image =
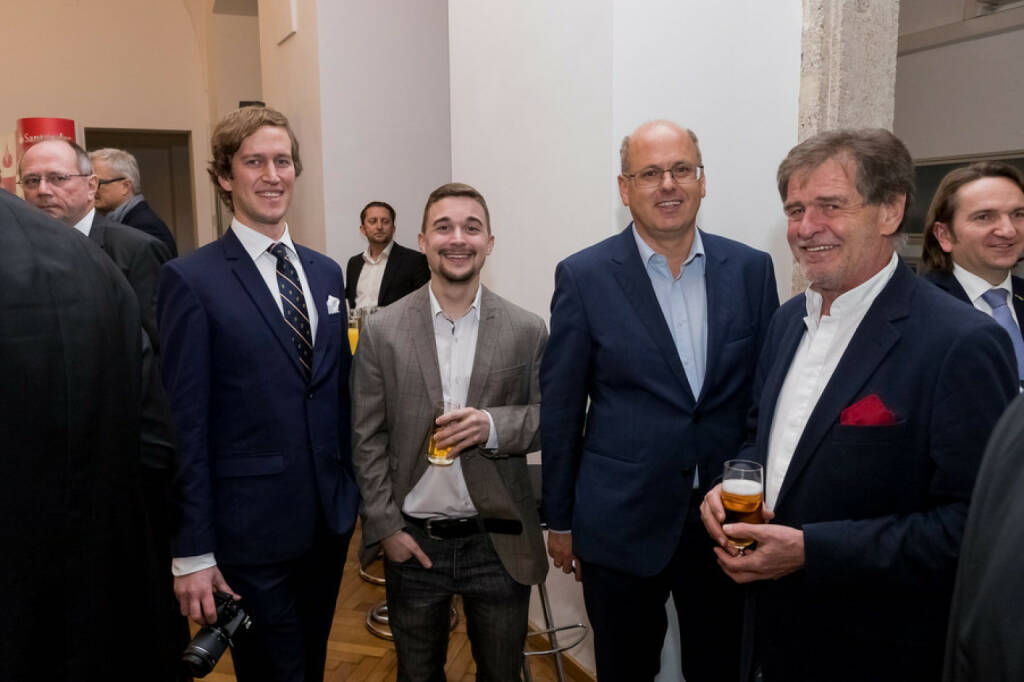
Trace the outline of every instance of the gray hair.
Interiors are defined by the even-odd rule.
[[[46,135],[39,138],[33,145],[49,141],[62,142],[68,145],[75,152],[77,169],[80,174],[87,175],[92,175],[93,171],[89,155],[81,146],[68,138],[56,135]],[[19,163],[19,175],[21,174],[20,161]]]
[[[620,171],[624,176],[630,172],[629,153],[630,136],[628,135],[623,138],[620,148]],[[702,157],[697,136],[690,128],[683,128],[692,142],[697,152],[697,164],[702,166]],[[644,126],[656,123],[661,123],[677,127],[677,125],[667,120],[655,120],[644,124]]]
[[[778,189],[783,202],[787,199],[789,181],[794,173],[812,171],[831,159],[854,161],[856,170],[856,188],[867,205],[889,204],[901,196],[905,196],[904,221],[907,216],[915,194],[915,171],[911,155],[903,142],[890,131],[879,128],[843,129],[822,132],[802,142],[793,148],[779,166],[777,175]]]
[[[89,153],[90,159],[94,161],[98,159],[108,164],[116,175],[125,177],[131,183],[133,194],[140,194],[142,190],[140,173],[136,158],[130,153],[124,150],[112,148],[102,148]]]

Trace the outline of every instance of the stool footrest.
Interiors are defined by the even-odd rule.
[[[585,639],[589,631],[588,627],[581,623],[577,623],[528,633],[528,638],[540,635],[547,635],[567,631],[578,631],[578,637],[572,642],[565,644],[560,644],[557,646],[549,649],[536,651],[528,651],[524,652],[524,656],[549,655],[564,652],[577,646]]]

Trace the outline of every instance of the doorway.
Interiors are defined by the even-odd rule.
[[[161,131],[97,128],[86,128],[84,132],[88,151],[109,147],[125,150],[134,155],[138,162],[142,183],[142,191],[151,208],[166,222],[175,239],[180,255],[185,255],[195,250],[197,241],[196,232],[190,140],[191,134],[187,131]]]

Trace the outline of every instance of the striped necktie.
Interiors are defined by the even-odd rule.
[[[267,249],[277,259],[276,272],[285,321],[290,329],[292,340],[296,348],[299,360],[303,367],[307,382],[311,375],[312,353],[312,337],[307,307],[296,270],[287,258],[287,247],[281,243],[276,243]]]
[[[982,298],[987,302],[992,309],[992,317],[1007,331],[1013,344],[1017,361],[1018,375],[1018,380],[1024,380],[1024,339],[1019,326],[1014,320],[1007,304],[1006,296],[1008,292],[1004,289],[994,288],[982,294]]]

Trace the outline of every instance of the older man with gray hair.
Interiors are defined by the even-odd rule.
[[[142,193],[141,176],[136,158],[128,151],[112,148],[103,148],[90,152],[89,156],[98,179],[95,201],[96,208],[110,220],[136,228],[158,239],[165,244],[173,257],[177,256],[177,248],[173,235],[164,221],[152,210]]]

